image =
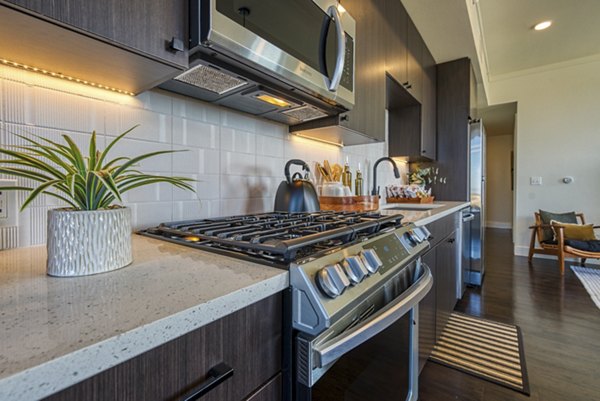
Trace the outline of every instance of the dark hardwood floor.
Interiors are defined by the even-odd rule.
[[[566,268],[565,277],[561,278],[556,262],[552,260],[534,259],[533,266],[529,268],[526,257],[516,257],[512,255],[511,231],[507,230],[487,229],[486,234],[486,273],[482,289],[469,289],[456,307],[457,311],[498,321],[519,325],[523,331],[525,353],[531,393],[530,397],[443,366],[431,362],[427,363],[420,377],[420,401],[471,400],[499,401],[510,400],[553,401],[587,401],[600,400],[600,311],[595,305],[578,279],[570,269]]]

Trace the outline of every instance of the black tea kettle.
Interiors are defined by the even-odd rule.
[[[281,182],[276,193],[274,208],[275,212],[315,212],[320,210],[320,205],[316,189],[309,179],[310,169],[306,162],[298,159],[292,159],[286,163],[284,171],[286,180]],[[295,173],[291,178],[289,169],[292,164],[301,166],[305,174],[304,179],[300,173]]]

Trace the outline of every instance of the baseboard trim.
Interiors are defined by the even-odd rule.
[[[514,248],[514,256],[521,256],[528,257],[529,251],[529,246],[515,245]],[[534,259],[543,259],[556,260],[558,257],[552,255],[538,254],[534,254]],[[600,265],[600,259],[587,259],[586,264]],[[579,261],[579,258],[566,258],[565,261]]]
[[[512,223],[508,222],[488,221],[486,221],[485,226],[488,228],[508,229],[512,229]]]

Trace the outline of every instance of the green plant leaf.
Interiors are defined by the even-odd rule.
[[[86,168],[84,159],[82,154],[80,150],[73,140],[67,135],[63,134],[62,136],[69,145],[70,150],[70,154],[74,157],[75,161],[75,166],[79,172],[83,174],[87,171]]]
[[[113,179],[110,175],[104,174],[101,172],[93,172],[93,173],[105,186],[112,195],[117,199],[122,202],[121,196],[118,188]]]
[[[89,162],[88,167],[91,171],[91,169],[96,169],[96,158],[97,154],[96,147],[96,133],[97,132],[93,131],[90,139],[89,148]]]
[[[20,210],[23,211],[29,203],[31,203],[34,199],[48,188],[49,188],[56,184],[61,182],[61,180],[52,180],[47,182],[40,184],[37,188],[33,189],[23,203]]]
[[[121,134],[111,141],[104,151],[102,153],[101,157],[100,157],[98,162],[99,164],[103,163],[104,160],[110,150],[124,137],[132,131],[139,126],[139,124],[132,127]]]

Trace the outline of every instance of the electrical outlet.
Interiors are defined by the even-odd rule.
[[[0,226],[13,226],[17,225],[18,214],[16,200],[16,192],[14,191],[0,190]],[[0,188],[5,187],[16,186],[18,181],[14,180],[0,180]]]
[[[535,186],[541,186],[542,184],[542,177],[540,176],[531,176],[530,179],[530,185]]]

